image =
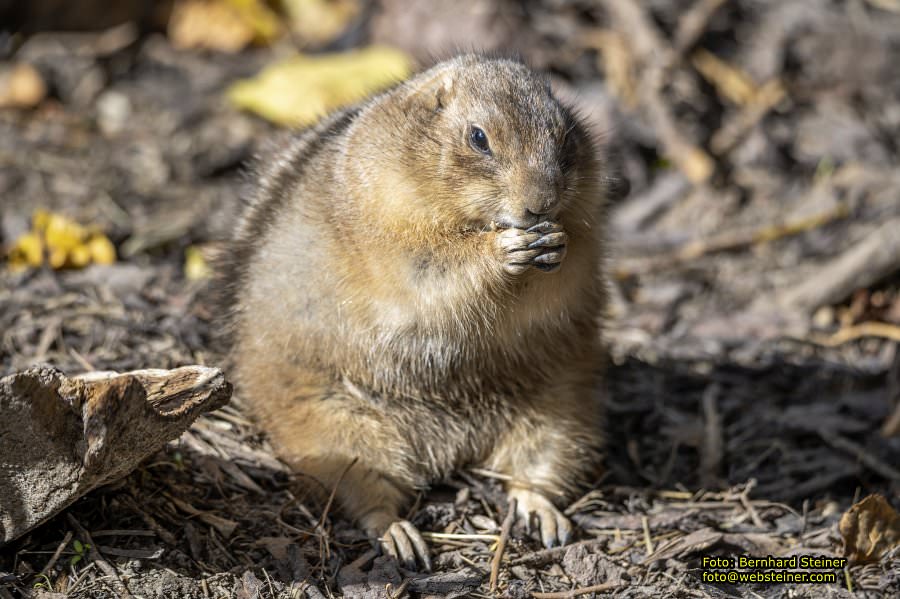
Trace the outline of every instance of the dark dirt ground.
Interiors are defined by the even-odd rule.
[[[565,549],[541,550],[536,540],[514,527],[493,593],[487,580],[507,503],[491,473],[467,471],[418,500],[409,517],[429,535],[437,573],[415,576],[372,554],[362,534],[326,507],[307,499],[235,400],[196,424],[123,481],[94,491],[27,536],[0,549],[0,599],[58,592],[73,597],[117,597],[116,583],[70,542],[78,521],[132,595],[144,597],[530,597],[535,593],[608,586],[582,597],[900,597],[900,557],[849,567],[837,585],[738,585],[701,582],[701,555],[842,555],[837,520],[856,499],[878,492],[900,508],[900,356],[900,170],[900,12],[892,1],[681,0],[490,3],[467,0],[451,11],[433,3],[383,0],[328,48],[339,49],[375,41],[397,44],[417,56],[453,45],[516,49],[533,65],[552,71],[556,88],[577,98],[586,114],[614,148],[633,191],[611,211],[611,289],[607,475],[566,511],[581,528],[579,540]],[[0,375],[47,361],[67,372],[221,363],[221,349],[213,339],[208,284],[184,277],[184,255],[188,246],[211,247],[229,231],[243,184],[243,164],[276,127],[229,107],[222,94],[229,82],[255,73],[285,47],[249,49],[237,54],[174,50],[164,34],[142,21],[139,27],[75,33],[40,33],[1,38],[0,58],[34,65],[48,84],[50,96],[32,110],[0,109],[0,242],[10,244],[27,229],[34,208],[47,208],[104,229],[118,247],[118,263],[75,270],[0,271]]]

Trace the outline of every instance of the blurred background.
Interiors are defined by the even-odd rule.
[[[97,261],[117,266],[100,270],[127,287],[162,275],[193,280],[206,276],[206,247],[224,236],[233,222],[245,164],[265,140],[285,128],[308,125],[316,118],[458,50],[479,49],[517,56],[551,74],[557,94],[579,107],[601,139],[612,148],[610,169],[624,173],[633,191],[611,211],[611,270],[614,280],[612,339],[623,353],[757,356],[787,343],[792,354],[840,346],[839,354],[859,365],[882,369],[893,361],[900,319],[896,274],[900,257],[900,173],[896,170],[900,124],[900,5],[894,0],[714,0],[588,1],[212,0],[121,1],[0,0],[0,233],[7,265],[4,279],[18,289],[40,281],[39,266],[79,271]],[[7,337],[0,356],[5,371],[24,365],[29,341],[10,338],[17,310],[7,310],[3,322]]]
[[[209,259],[234,225],[250,159],[271,139],[462,49],[514,55],[550,75],[555,93],[579,108],[598,138],[610,148],[610,171],[629,179],[632,193],[610,206],[608,255],[611,301],[606,333],[611,353],[608,476],[569,511],[599,552],[527,561],[502,579],[508,597],[620,577],[656,595],[723,596],[686,575],[691,555],[723,541],[751,555],[834,551],[840,512],[865,494],[879,491],[896,503],[900,486],[900,357],[900,0],[116,0],[0,0],[0,376],[45,361],[70,373],[99,369],[126,370],[221,362],[208,295]],[[252,598],[273,571],[279,593],[311,575],[328,594],[368,544],[349,524],[298,503],[263,436],[231,406],[206,418],[127,479],[87,496],[71,510],[88,526],[119,532],[150,527],[164,543],[149,548],[147,534],[110,540],[106,555],[146,557],[144,571],[119,559],[118,572],[152,596],[171,582],[191,597],[207,597],[206,580]],[[448,500],[431,496],[409,517],[425,530],[487,530],[504,505],[496,486],[469,472]],[[87,589],[74,562],[41,567],[69,526],[57,519],[0,557],[0,571],[26,591],[44,575],[55,590]],[[490,567],[488,546],[479,540],[440,547],[439,568]],[[847,579],[858,589],[900,590],[897,559],[852,570]],[[835,586],[820,587],[790,590],[797,597],[849,596]],[[476,572],[473,583],[488,597],[485,577]],[[777,596],[785,587],[771,584],[759,596]]]
[[[0,228],[8,269],[5,278],[16,287],[34,284],[38,267],[79,271],[93,263],[110,263],[124,286],[165,276],[203,279],[208,246],[226,234],[233,222],[246,162],[266,139],[286,128],[307,125],[337,106],[353,102],[458,49],[477,49],[517,56],[551,75],[557,94],[579,107],[611,152],[611,171],[625,173],[633,192],[611,210],[611,270],[614,281],[612,338],[618,351],[673,355],[740,355],[752,361],[773,348],[801,354],[838,346],[840,355],[862,367],[884,368],[894,360],[900,315],[896,273],[900,262],[900,172],[896,169],[900,128],[900,5],[894,0],[716,0],[586,1],[214,0],[120,1],[0,1]],[[23,365],[25,339],[7,340],[0,355],[5,371]],[[7,338],[16,329],[14,309],[4,314]]]

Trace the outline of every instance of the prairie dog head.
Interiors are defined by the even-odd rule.
[[[526,228],[545,220],[558,218],[571,207],[581,185],[593,177],[593,149],[589,136],[569,109],[562,105],[551,93],[549,81],[516,61],[467,55],[437,65],[392,90],[393,98],[375,109],[379,122],[392,125],[376,137],[382,165],[396,166],[383,183],[392,186],[396,208],[415,214],[415,218],[452,219],[454,223],[471,229],[492,226]]]

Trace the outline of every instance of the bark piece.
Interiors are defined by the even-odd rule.
[[[231,386],[218,369],[200,366],[191,366],[170,370],[143,370],[126,373],[96,372],[72,378],[49,366],[39,366],[0,379],[0,546],[18,537],[60,511],[90,490],[126,475],[143,460],[186,429],[202,413],[221,407],[230,399]]]

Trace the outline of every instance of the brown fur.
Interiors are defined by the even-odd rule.
[[[329,490],[340,481],[336,497],[345,511],[375,533],[384,532],[414,492],[466,465],[479,465],[512,477],[511,485],[535,489],[559,504],[596,476],[601,446],[601,408],[595,387],[601,352],[598,320],[605,304],[601,270],[603,217],[602,161],[577,117],[553,98],[546,82],[518,63],[467,55],[437,66],[357,107],[339,112],[294,139],[264,166],[258,189],[240,224],[224,275],[230,296],[233,355],[239,388],[287,461]],[[568,235],[567,254],[558,272],[509,273],[500,238],[508,227],[523,229],[543,219],[532,215],[547,209],[549,198],[559,201],[550,213]],[[467,144],[468,123],[478,123],[488,134],[494,155],[488,159]]]

